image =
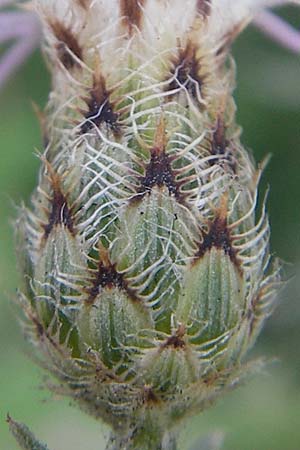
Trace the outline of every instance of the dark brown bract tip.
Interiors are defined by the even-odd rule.
[[[65,226],[73,236],[75,233],[72,212],[68,205],[67,198],[66,194],[63,193],[61,186],[61,178],[53,169],[50,164],[46,161],[47,168],[49,175],[48,177],[52,188],[52,193],[51,204],[48,219],[48,223],[45,225],[43,225],[44,233],[43,238],[46,240],[49,236],[52,230],[56,226]]]
[[[201,63],[200,59],[197,55],[198,49],[196,45],[192,42],[188,41],[186,46],[184,49],[180,49],[176,58],[173,59],[172,63],[173,67],[171,70],[171,75],[173,75],[173,80],[169,84],[166,89],[166,91],[170,91],[178,89],[184,87],[191,95],[194,99],[198,99],[197,90],[203,95],[203,90],[202,88],[205,81],[205,77],[200,76]],[[176,94],[173,94],[168,97],[168,101],[169,99]]]
[[[200,259],[209,251],[213,248],[223,250],[224,253],[229,256],[234,265],[240,270],[240,262],[237,256],[237,253],[232,244],[232,238],[230,234],[227,224],[227,207],[226,200],[223,199],[223,204],[220,209],[216,213],[215,218],[210,222],[208,231],[203,233],[202,240],[199,244],[198,250],[194,257],[194,264]]]
[[[109,259],[108,253],[106,249],[100,245],[99,254],[99,261],[97,270],[93,271],[93,276],[92,285],[84,290],[88,296],[86,300],[86,304],[93,304],[96,298],[102,289],[112,289],[116,288],[120,290],[125,292],[131,300],[135,302],[139,300],[134,291],[128,287],[128,285],[122,274],[119,273],[116,269],[116,265],[111,263]]]
[[[79,5],[80,6],[84,9],[87,10],[88,10],[88,9],[90,6],[92,2],[92,0],[76,0]]]
[[[210,165],[217,164],[219,160],[219,156],[224,156],[223,162],[224,160],[227,166],[231,169],[233,173],[237,173],[237,163],[232,152],[229,148],[230,143],[226,137],[226,128],[223,117],[220,115],[217,119],[215,128],[212,134],[210,151],[211,155],[215,155],[217,157],[210,160]]]
[[[162,116],[158,124],[154,141],[153,146],[150,150],[150,159],[145,167],[144,176],[139,177],[140,184],[137,190],[137,195],[132,198],[134,202],[138,199],[142,199],[144,195],[151,192],[152,188],[156,186],[161,188],[165,186],[168,190],[170,195],[173,195],[179,203],[184,203],[185,197],[180,189],[183,182],[176,179],[176,170],[173,170],[172,165],[174,158],[166,153],[167,139],[165,127],[165,122],[163,116]]]
[[[146,193],[152,190],[153,186],[160,186],[158,187],[166,186],[170,194],[176,197],[180,196],[179,190],[179,186],[175,179],[174,174],[172,170],[170,162],[170,158],[164,153],[157,153],[156,148],[152,148],[151,151],[151,158],[146,168],[145,175],[141,180],[141,185],[138,193]]]
[[[95,126],[100,127],[101,123],[105,123],[117,136],[120,132],[120,127],[118,123],[119,114],[114,111],[114,104],[110,100],[111,92],[106,87],[105,78],[96,69],[96,74],[94,77],[93,85],[89,93],[88,97],[84,98],[88,108],[88,110],[82,112],[87,120],[81,125],[81,132],[85,133],[92,129]]]
[[[140,29],[142,25],[143,16],[143,12],[142,8],[147,0],[120,0],[120,13],[123,19],[123,23],[128,30],[130,36],[132,36],[136,28]]]
[[[175,333],[170,336],[161,346],[161,350],[166,348],[171,347],[175,349],[181,349],[185,348],[186,344],[184,337],[186,331],[185,327],[182,323],[175,332]]]
[[[145,403],[150,404],[155,404],[159,403],[159,400],[154,391],[152,387],[148,385],[145,385],[143,388],[143,399]]]
[[[49,21],[49,25],[55,36],[58,42],[56,45],[57,54],[59,59],[66,69],[71,69],[75,66],[79,66],[77,59],[83,60],[83,54],[81,46],[80,46],[76,37],[73,33],[71,29],[66,27],[65,25],[57,20],[53,21]]]

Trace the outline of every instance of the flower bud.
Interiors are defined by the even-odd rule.
[[[45,50],[53,78],[53,88],[46,111],[45,145],[38,187],[32,198],[32,208],[24,210],[19,221],[19,244],[23,251],[22,266],[24,281],[22,304],[27,316],[28,331],[34,343],[44,355],[44,365],[60,380],[58,390],[70,396],[91,414],[109,423],[116,433],[107,448],[174,448],[174,441],[165,433],[185,416],[203,409],[241,377],[241,359],[254,342],[264,320],[272,309],[275,288],[279,278],[277,266],[270,268],[269,227],[264,200],[258,208],[258,185],[261,172],[240,142],[240,131],[235,122],[235,106],[232,97],[234,67],[228,53],[231,42],[244,26],[252,9],[251,2],[236,2],[198,1],[119,0],[114,1],[66,0],[35,1],[44,25]],[[233,14],[229,17],[225,4],[230,3]]]

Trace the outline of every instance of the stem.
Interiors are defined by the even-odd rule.
[[[158,420],[151,420],[154,418],[148,415],[136,423],[131,425],[126,429],[119,430],[112,433],[106,448],[106,450],[178,450],[176,435],[162,427]]]

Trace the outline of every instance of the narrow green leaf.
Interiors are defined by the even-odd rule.
[[[15,438],[19,445],[22,450],[49,450],[46,445],[38,441],[34,435],[25,424],[14,421],[8,414],[7,416],[7,421],[10,430],[12,434]]]

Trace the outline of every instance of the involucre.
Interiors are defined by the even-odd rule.
[[[18,225],[18,244],[24,281],[21,302],[27,317],[27,332],[43,356],[43,364],[60,380],[56,390],[70,396],[92,415],[101,418],[114,428],[108,449],[175,449],[175,441],[169,432],[184,417],[204,409],[227,388],[233,387],[243,374],[242,359],[254,342],[264,320],[272,309],[275,288],[279,281],[278,266],[270,267],[268,222],[263,199],[258,209],[258,185],[261,172],[240,142],[240,131],[235,122],[235,105],[232,97],[234,65],[229,53],[230,44],[247,22],[256,1],[154,0],[43,0],[35,3],[44,25],[46,55],[53,79],[53,87],[43,121],[45,146],[38,186],[32,198],[32,208],[23,210]]]

